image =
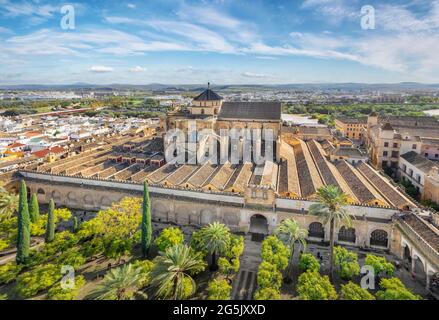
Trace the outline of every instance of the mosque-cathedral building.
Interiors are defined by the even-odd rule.
[[[277,102],[227,102],[209,87],[194,99],[190,106],[170,112],[159,127],[113,141],[101,144],[90,150],[62,159],[29,166],[19,172],[25,178],[30,191],[37,194],[39,201],[46,203],[52,198],[57,205],[80,210],[95,211],[106,207],[126,196],[141,195],[143,181],[149,184],[153,218],[157,221],[199,226],[216,221],[223,222],[236,232],[268,234],[284,219],[292,218],[309,231],[309,241],[329,241],[329,228],[321,223],[318,218],[307,213],[308,207],[316,201],[316,191],[324,185],[335,185],[348,195],[349,201],[348,209],[354,216],[354,228],[337,227],[336,234],[337,243],[375,250],[389,251],[403,258],[408,255],[411,261],[420,260],[428,277],[439,270],[439,233],[415,213],[419,205],[372,166],[363,161],[352,163],[344,159],[331,159],[331,155],[338,146],[335,138],[330,140],[326,136],[307,139],[300,139],[283,126],[281,118],[281,104]],[[174,141],[165,134],[172,129],[179,129],[187,138],[195,128],[197,132],[204,129],[212,131],[212,139],[216,139],[217,160],[223,160],[220,155],[238,151],[238,161],[213,161],[190,163],[188,158],[205,152],[204,148],[210,142],[197,141],[195,151],[184,146],[184,163],[166,160],[165,151]],[[222,129],[232,130],[253,129],[269,129],[273,133],[272,150],[273,158],[258,164],[247,154],[257,149],[265,150],[267,136],[263,135],[252,143],[249,149],[245,149],[244,144],[233,144],[230,140],[220,143]],[[427,234],[423,241],[417,241],[417,236]]]

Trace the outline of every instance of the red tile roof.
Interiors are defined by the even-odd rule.
[[[10,145],[6,146],[6,148],[11,149],[25,146],[25,144],[20,143],[16,142]]]
[[[39,158],[45,157],[46,155],[50,153],[54,153],[55,154],[60,153],[65,151],[64,148],[63,148],[59,146],[54,146],[54,147],[41,150],[37,151],[32,153],[33,155]]]

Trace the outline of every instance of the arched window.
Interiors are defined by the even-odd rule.
[[[45,193],[44,189],[40,188],[37,190],[37,194],[40,195],[45,195]]]
[[[348,242],[350,243],[354,243],[356,242],[356,238],[355,229],[353,228],[345,228],[344,226],[340,228],[338,235],[338,241]]]
[[[59,191],[55,190],[52,193],[52,197],[55,202],[60,201],[61,199],[61,195]]]
[[[318,222],[314,222],[310,224],[309,227],[308,233],[309,237],[322,238],[324,238],[324,229],[322,224]]]
[[[388,234],[387,232],[383,230],[377,229],[372,232],[370,238],[370,245],[373,246],[387,247],[388,245]]]

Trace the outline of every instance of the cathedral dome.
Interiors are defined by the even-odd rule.
[[[223,100],[223,97],[222,97],[212,90],[210,88],[210,83],[208,83],[208,88],[203,92],[192,100],[197,101],[216,101]]]

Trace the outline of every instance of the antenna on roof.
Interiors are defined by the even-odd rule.
[[[210,82],[208,82],[208,89],[210,89]]]

